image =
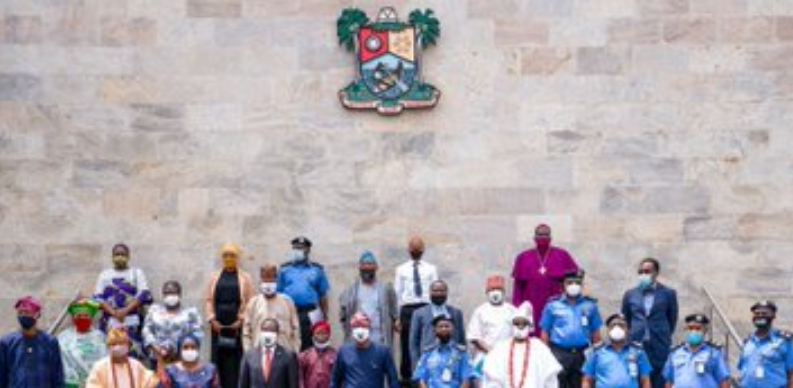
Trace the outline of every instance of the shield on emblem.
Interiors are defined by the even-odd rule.
[[[359,33],[359,61],[361,69],[361,77],[369,91],[379,98],[390,100],[398,99],[409,91],[414,82],[417,72],[417,68],[415,48],[415,29],[407,26],[405,28],[396,30],[376,30],[370,27],[362,28]]]

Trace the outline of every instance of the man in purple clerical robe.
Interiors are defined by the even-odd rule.
[[[512,304],[519,307],[524,301],[528,301],[532,304],[534,322],[539,322],[545,306],[550,298],[561,293],[561,281],[565,273],[578,270],[578,265],[570,254],[565,250],[559,247],[551,246],[551,228],[547,225],[541,224],[536,227],[534,239],[536,247],[523,252],[517,256],[513,269],[512,276],[514,280]],[[532,333],[533,337],[539,335],[539,325],[535,325]]]

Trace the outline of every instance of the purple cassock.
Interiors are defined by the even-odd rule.
[[[550,298],[561,293],[562,289],[561,283],[564,273],[578,270],[578,266],[570,254],[565,250],[551,245],[543,256],[537,249],[527,250],[518,255],[515,261],[512,276],[514,280],[512,302],[516,307],[525,301],[529,301],[533,309],[534,330],[531,335],[538,336],[540,331],[539,322],[544,308]]]

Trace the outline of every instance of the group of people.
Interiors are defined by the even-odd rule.
[[[423,259],[426,244],[418,237],[408,243],[410,259],[397,267],[394,283],[379,279],[377,256],[365,251],[358,260],[359,277],[339,295],[339,316],[344,344],[336,350],[331,344],[331,326],[327,319],[329,282],[323,266],[310,259],[312,242],[303,236],[291,240],[290,260],[280,266],[267,263],[260,268],[258,283],[238,265],[243,252],[237,245],[225,244],[220,251],[222,268],[211,275],[205,294],[204,318],[196,307],[182,305],[182,285],[174,280],[163,283],[160,301],[155,304],[142,269],[130,267],[130,249],[121,243],[112,248],[113,267],[101,272],[93,296],[73,301],[68,309],[72,324],[55,337],[37,328],[43,304],[33,297],[20,298],[15,305],[20,329],[0,339],[0,388],[374,388],[407,386],[425,388],[673,388],[726,388],[732,376],[722,349],[708,340],[708,316],[694,313],[685,317],[685,342],[674,347],[671,340],[678,322],[677,292],[659,281],[660,262],[648,257],[638,265],[637,285],[624,293],[621,310],[602,319],[597,300],[584,293],[584,272],[566,250],[551,244],[551,228],[540,224],[535,230],[535,247],[520,254],[514,262],[511,302],[507,297],[507,280],[500,275],[486,278],[485,301],[471,313],[467,326],[463,311],[448,303],[449,285],[440,278],[437,267]],[[737,383],[744,388],[793,388],[793,334],[772,327],[778,309],[771,301],[761,301],[751,308],[756,331],[745,341],[738,366]],[[210,359],[202,360],[201,346],[208,342]],[[395,360],[399,336],[399,370]]]

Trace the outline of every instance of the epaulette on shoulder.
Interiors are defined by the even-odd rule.
[[[319,263],[311,261],[310,264],[312,266],[318,267],[320,269],[324,269],[323,265]]]
[[[468,348],[465,345],[461,344],[455,344],[454,347],[457,350],[461,352],[467,352]]]
[[[629,344],[629,346],[640,349],[643,349],[643,345],[641,342],[637,341],[631,341]]]
[[[684,347],[687,344],[684,342],[680,342],[680,343],[675,346],[674,345],[671,349],[671,353],[672,352]]]
[[[706,342],[709,346],[719,349],[721,349],[723,345],[721,343],[710,340]]]
[[[592,296],[588,295],[584,295],[583,297],[585,300],[589,300],[595,303],[599,302],[598,301],[598,299]]]
[[[593,349],[594,351],[604,348],[606,345],[607,344],[603,341],[600,342],[596,344],[594,344]]]
[[[422,349],[422,353],[426,353],[434,350],[438,348],[440,346],[437,344],[433,344],[427,346]]]
[[[289,267],[287,266],[292,266],[296,263],[294,261],[290,260],[285,262],[280,265],[280,268]]]
[[[791,332],[787,330],[779,329],[777,332],[779,336],[780,336],[786,339],[786,340],[790,340],[793,339],[793,332]]]

